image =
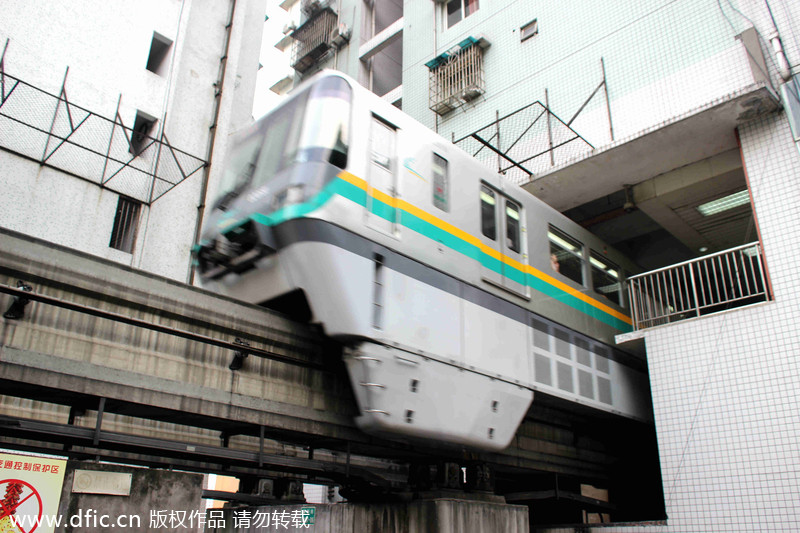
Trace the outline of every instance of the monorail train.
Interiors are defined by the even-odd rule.
[[[346,365],[361,413],[355,422],[365,431],[400,439],[429,438],[485,451],[506,448],[530,406],[535,391],[632,418],[649,419],[646,368],[613,347],[613,335],[630,330],[630,320],[624,308],[622,275],[635,267],[588,232],[341,73],[325,71],[305,82],[283,103],[240,135],[229,151],[218,194],[194,252],[203,285],[242,300],[281,309],[307,309],[309,320],[321,324],[327,335],[343,343]]]

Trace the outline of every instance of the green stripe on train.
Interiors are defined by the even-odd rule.
[[[517,268],[506,264],[480,250],[477,246],[404,210],[395,208],[373,197],[370,203],[370,212],[390,222],[396,222],[469,258],[477,261],[486,268],[522,285],[526,285],[616,329],[625,332],[631,331],[632,327],[623,321],[556,287],[536,277],[521,271]],[[367,194],[365,190],[342,179],[338,178],[333,180],[319,193],[306,202],[282,208],[268,215],[257,213],[251,214],[250,219],[260,224],[273,226],[288,220],[306,216],[323,205],[335,194],[343,197],[363,207],[367,206]]]

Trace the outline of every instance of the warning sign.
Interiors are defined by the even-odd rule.
[[[56,516],[62,489],[66,460],[43,457],[0,453],[0,533],[10,532],[17,533],[49,533],[54,531],[55,525],[46,518]]]

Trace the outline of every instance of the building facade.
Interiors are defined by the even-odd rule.
[[[252,121],[251,111],[264,13],[264,2],[248,0],[213,2],[173,0],[124,3],[6,1],[0,30],[2,94],[0,109],[0,185],[1,190],[0,226],[181,281],[191,280],[190,252],[207,197],[211,194],[230,133]]]
[[[650,292],[638,304],[658,302],[664,313],[617,340],[622,347],[645,349],[651,379],[666,515],[619,531],[796,531],[800,526],[797,508],[800,365],[797,361],[798,281],[792,251],[799,239],[800,106],[800,8],[787,0],[590,2],[571,5],[555,2],[471,0],[400,1],[390,0],[345,0],[327,3],[300,0],[303,16],[291,34],[295,41],[290,61],[300,80],[322,68],[340,69],[629,255],[645,270],[666,268],[672,282],[660,296]],[[746,268],[758,268],[757,299],[744,296],[741,286],[755,280]],[[732,303],[720,304],[725,283],[737,285]],[[704,307],[697,292],[713,286],[716,300]],[[727,256],[734,247],[749,267]],[[696,282],[695,294],[679,285]],[[695,273],[680,279],[680,268]],[[536,524],[536,505],[532,506],[531,523]]]

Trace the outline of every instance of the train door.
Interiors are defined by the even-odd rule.
[[[524,249],[526,245],[524,238],[525,228],[521,204],[483,183],[480,190],[481,209],[481,240],[485,246],[480,257],[482,278],[527,298],[526,268],[527,258]]]
[[[503,267],[503,283],[506,288],[516,293],[528,297],[526,263],[527,256],[524,252],[524,248],[527,244],[524,239],[525,229],[521,204],[507,197],[503,197],[503,210],[500,216],[503,220],[501,225],[503,230],[503,252],[504,256]]]
[[[502,286],[503,282],[501,254],[498,238],[498,203],[500,196],[498,192],[484,184],[481,184],[480,193],[480,220],[481,228],[480,239],[483,245],[479,255],[479,261],[481,265],[481,275],[484,280]]]
[[[366,214],[368,225],[388,233],[396,232],[397,214],[396,204],[397,188],[397,160],[396,156],[397,132],[395,128],[373,114],[370,126],[370,161],[368,175]]]

